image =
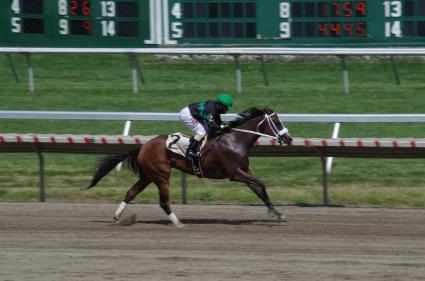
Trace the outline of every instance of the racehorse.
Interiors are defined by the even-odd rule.
[[[279,220],[285,220],[284,216],[275,209],[268,195],[265,184],[253,176],[249,168],[248,152],[261,135],[274,139],[281,144],[290,144],[293,140],[275,112],[269,108],[260,109],[256,108],[251,108],[240,113],[238,118],[228,123],[231,132],[222,132],[215,135],[209,135],[206,146],[202,149],[199,161],[203,171],[203,177],[214,179],[223,179],[227,178],[232,181],[243,182],[262,200],[268,209],[269,215],[275,217]],[[167,135],[161,135],[152,139],[138,148],[123,154],[108,156],[102,160],[87,189],[92,188],[108,173],[121,162],[127,160],[129,165],[139,177],[138,181],[129,189],[114,215],[114,219],[118,221],[127,205],[152,182],[158,187],[160,199],[160,205],[174,225],[179,227],[184,226],[171,209],[169,200],[169,183],[171,168],[175,168],[189,174],[193,174],[193,163],[189,159],[168,150],[166,146]]]

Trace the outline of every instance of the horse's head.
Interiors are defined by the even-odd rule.
[[[284,126],[275,112],[271,109],[267,107],[262,110],[257,108],[253,107],[238,114],[240,117],[228,123],[231,129],[232,128],[236,131],[254,134],[257,135],[270,137],[275,139],[281,144],[290,144],[293,140],[288,131]],[[237,128],[240,126],[244,126],[243,129]]]
[[[277,141],[281,144],[290,144],[293,140],[290,135],[288,130],[283,124],[276,113],[272,109],[268,108],[263,109],[264,113],[264,118],[257,126],[257,131],[263,130],[263,133],[276,137]]]

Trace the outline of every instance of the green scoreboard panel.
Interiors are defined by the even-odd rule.
[[[173,46],[178,47],[218,47],[223,46],[258,47],[262,46],[283,47],[425,47],[425,0],[252,0],[84,0],[0,0],[0,47],[32,47],[133,48]]]

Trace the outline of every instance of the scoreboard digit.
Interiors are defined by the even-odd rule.
[[[17,0],[13,0],[10,7],[12,14],[11,18],[10,31],[14,33],[44,33],[44,26],[43,19],[40,17],[43,13],[43,0],[37,0],[31,1],[25,0],[21,2]],[[24,17],[20,17],[20,15],[28,15]]]
[[[173,38],[177,40],[179,44],[208,45],[222,44],[237,45],[251,45],[297,47],[328,47],[419,46],[425,46],[425,0],[400,0],[396,1],[380,0],[353,0],[349,1],[333,0],[269,0],[265,1],[255,0],[238,1],[224,0],[170,0],[171,11],[170,16],[170,28],[180,31],[173,34]]]
[[[134,48],[172,46],[181,46],[214,47],[225,46],[318,47],[376,47],[425,46],[425,0],[1,0],[0,5],[0,46],[9,47],[77,47]]]
[[[148,1],[128,0],[118,0],[112,1],[92,0],[2,0],[0,4],[0,46],[41,47],[106,47],[137,48],[143,46],[143,40],[149,37],[149,5]]]

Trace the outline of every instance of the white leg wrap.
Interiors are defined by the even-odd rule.
[[[171,222],[174,222],[172,223],[176,225],[180,224],[180,222],[176,215],[174,213],[170,213],[168,216]]]
[[[118,218],[116,219],[120,218],[121,215],[125,209],[127,205],[127,202],[126,204],[123,200],[123,203],[122,201],[115,213],[115,218]]]

